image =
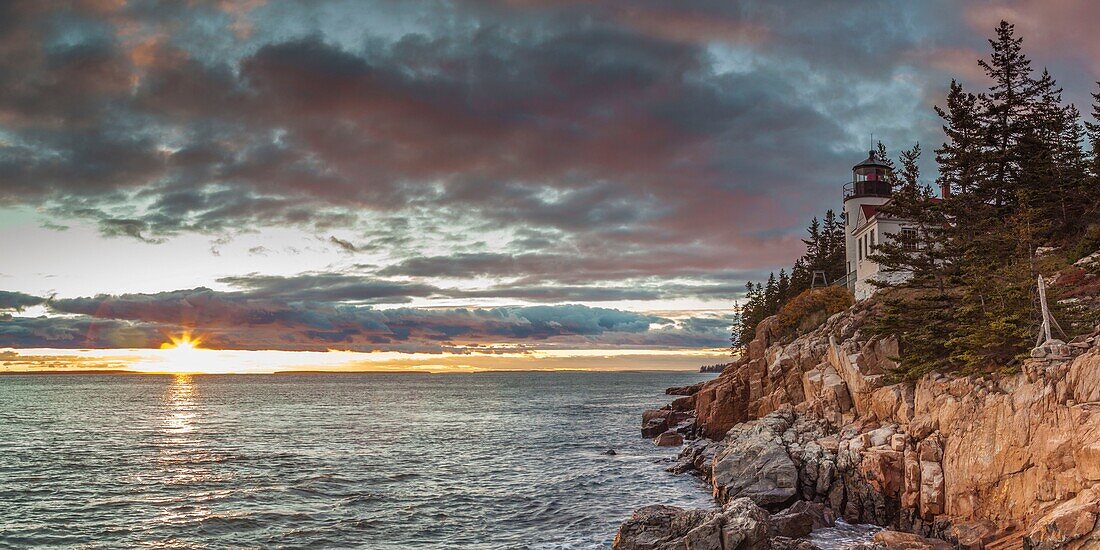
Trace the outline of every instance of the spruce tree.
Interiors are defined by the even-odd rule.
[[[771,315],[778,311],[780,303],[780,298],[777,279],[773,271],[769,276],[764,288],[764,310],[766,315]]]
[[[792,297],[790,294],[791,286],[790,278],[784,269],[780,269],[777,285],[780,304],[784,303]]]
[[[997,38],[988,40],[992,50],[989,60],[979,60],[979,64],[993,83],[989,94],[982,96],[982,115],[986,122],[986,139],[989,146],[986,161],[992,170],[983,181],[983,190],[1001,213],[1014,206],[1020,184],[1021,154],[1019,143],[1030,129],[1032,105],[1038,100],[1041,91],[1039,85],[1032,76],[1031,62],[1022,52],[1023,39],[1015,36],[1014,26],[1002,20],[996,31]]]

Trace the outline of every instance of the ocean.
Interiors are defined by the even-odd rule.
[[[662,390],[711,378],[715,375],[683,372],[500,372],[472,374],[136,375],[13,375],[0,377],[0,546],[177,547],[549,548],[609,548],[619,523],[640,506],[658,503],[689,507],[713,507],[708,488],[692,477],[664,472],[679,449],[657,447],[639,435],[640,412],[671,401]]]

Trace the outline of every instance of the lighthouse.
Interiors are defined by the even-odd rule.
[[[891,233],[898,231],[898,227],[880,227],[876,215],[880,206],[889,202],[892,192],[892,175],[890,166],[872,149],[866,159],[852,167],[853,176],[851,182],[844,185],[843,215],[844,213],[847,284],[857,299],[865,298],[875,290],[865,281],[878,272],[878,266],[867,259],[873,248],[882,241],[884,229]]]

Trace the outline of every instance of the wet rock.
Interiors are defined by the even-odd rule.
[[[801,538],[809,535],[812,530],[830,527],[834,524],[835,520],[831,512],[822,503],[813,503],[806,501],[799,501],[786,509],[771,516],[771,533],[773,537]]]
[[[694,396],[684,396],[686,397],[681,397],[674,400],[669,404],[669,408],[675,411],[690,411],[694,409]]]
[[[755,421],[742,424],[731,430],[723,441],[725,447],[715,458],[712,477],[714,492],[720,502],[727,502],[740,497],[747,497],[760,506],[775,508],[787,504],[797,493],[798,471],[782,442],[782,435],[793,423],[793,414],[789,412],[777,412]]]
[[[654,443],[658,446],[678,446],[683,444],[683,437],[678,433],[674,431],[666,431],[655,438]]]
[[[820,549],[808,540],[802,539],[795,539],[779,536],[781,537],[773,537],[770,542],[771,543],[770,550],[818,550]]]
[[[726,520],[723,530],[723,548],[727,549],[762,550],[769,548],[768,536],[769,532],[769,514],[748,498],[740,498],[730,501],[723,509],[722,514]]]
[[[689,510],[671,506],[653,505],[636,510],[631,517],[621,525],[612,545],[615,550],[650,550],[684,548],[683,540],[689,533],[717,516],[719,512],[712,510]]]
[[[914,534],[888,530],[877,532],[873,539],[874,542],[882,545],[885,550],[953,550],[953,546],[941,540],[926,538]]]
[[[604,451],[605,456],[606,455],[614,456],[618,453],[613,449],[610,449],[610,448]]]
[[[703,387],[706,382],[700,382],[695,384],[686,386],[676,387],[671,387],[666,389],[665,392],[668,395],[673,395],[690,396],[696,393]]]
[[[709,482],[711,478],[711,468],[715,454],[723,447],[722,443],[703,438],[698,438],[688,442],[681,451],[676,463],[666,470],[675,473],[694,473]]]
[[[666,409],[653,409],[644,411],[642,415],[642,437],[653,438],[668,430],[672,427],[672,417],[673,411]]]
[[[768,535],[769,515],[747,499],[738,499],[731,502],[721,510],[689,510],[668,506],[649,506],[639,509],[620,527],[613,544],[614,550],[765,550],[771,547]]]

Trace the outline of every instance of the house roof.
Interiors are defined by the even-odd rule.
[[[874,216],[875,216],[879,209],[879,205],[863,204],[860,205],[863,217],[868,220]]]
[[[860,204],[860,215],[857,219],[856,228],[853,233],[859,233],[876,217],[880,210],[889,205],[889,200],[884,203],[879,205],[869,204]],[[936,203],[942,202],[943,198],[931,197],[929,202]]]
[[[880,205],[866,204],[860,205],[862,214],[865,220],[869,220],[873,217],[884,207],[888,206],[891,201],[888,201]],[[943,198],[932,197],[928,200],[933,203],[937,203],[942,202]]]

